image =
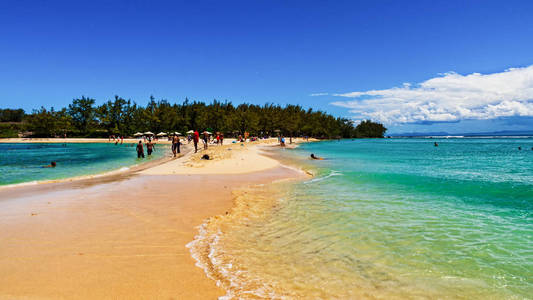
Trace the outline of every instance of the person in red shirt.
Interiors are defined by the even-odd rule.
[[[195,153],[197,152],[197,148],[199,140],[199,135],[198,131],[195,131],[194,133],[193,142],[194,140]]]

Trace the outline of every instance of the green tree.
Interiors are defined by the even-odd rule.
[[[356,137],[373,138],[383,138],[386,131],[387,130],[382,124],[373,122],[369,120],[364,120],[359,124],[357,125],[355,129]]]
[[[69,103],[68,112],[71,117],[73,121],[74,126],[83,134],[88,134],[90,127],[94,124],[95,118],[95,109],[93,106],[96,100],[89,98],[83,96],[82,98],[74,99],[71,105]]]

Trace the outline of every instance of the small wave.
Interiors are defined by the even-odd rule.
[[[327,175],[322,177],[314,178],[310,180],[303,182],[305,184],[317,182],[327,179],[334,176],[341,176],[344,174],[340,172],[335,170],[333,170]]]
[[[40,183],[39,181],[28,181],[30,182],[13,183],[15,184],[0,185],[0,189],[9,188],[19,187],[24,186],[36,185]]]
[[[244,297],[248,297],[266,299],[277,299],[282,298],[281,295],[277,295],[274,288],[267,282],[263,282],[253,274],[244,269],[239,268],[225,247],[224,242],[227,233],[221,229],[221,224],[232,224],[239,223],[243,220],[253,219],[256,213],[262,214],[263,208],[272,207],[273,199],[279,199],[276,197],[271,198],[271,193],[264,193],[264,199],[268,203],[254,203],[260,205],[254,209],[250,207],[250,199],[246,190],[238,192],[235,196],[235,204],[229,214],[216,216],[206,219],[203,224],[197,227],[198,233],[193,240],[186,245],[199,268],[203,269],[207,277],[215,281],[217,285],[226,291],[226,295],[217,298],[222,300],[229,299],[238,299]],[[256,185],[250,188],[256,192],[262,186]],[[257,193],[254,193],[254,199],[257,199]]]

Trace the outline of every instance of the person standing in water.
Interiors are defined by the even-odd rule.
[[[193,141],[194,143],[195,153],[197,153],[199,139],[199,135],[198,131],[195,131],[194,134]]]
[[[146,143],[147,149],[147,155],[150,156],[151,156],[152,153],[155,149],[155,145],[156,144],[152,143],[151,139],[149,139],[147,145]]]
[[[138,141],[140,142],[138,143],[136,148],[137,152],[138,158],[144,158],[144,151],[142,141]]]

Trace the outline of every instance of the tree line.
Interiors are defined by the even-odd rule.
[[[155,133],[162,132],[184,132],[191,130],[221,132],[228,136],[242,134],[247,131],[252,135],[263,136],[276,136],[280,134],[287,136],[308,136],[320,138],[341,138],[382,137],[387,129],[381,124],[366,120],[356,126],[352,120],[333,116],[322,111],[316,111],[310,108],[306,109],[298,105],[287,105],[283,107],[269,103],[263,105],[245,104],[235,105],[228,101],[223,102],[214,100],[210,103],[186,100],[181,103],[172,104],[165,100],[156,101],[153,96],[145,107],[130,100],[115,96],[115,98],[97,106],[94,99],[85,97],[75,99],[66,107],[59,110],[42,107],[26,115],[23,110],[0,110],[1,122],[20,122],[18,129],[34,137],[61,137],[65,135],[72,137],[106,137],[110,135],[130,136],[137,132],[151,131]]]

